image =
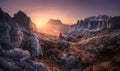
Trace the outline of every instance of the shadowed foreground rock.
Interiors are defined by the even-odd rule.
[[[24,71],[22,70],[31,71],[49,71],[49,70],[46,65],[45,65],[42,63],[29,60],[19,61],[14,61],[10,60],[12,61],[6,61],[9,59],[5,59],[0,57],[0,66],[1,66],[3,70],[8,71]]]
[[[43,56],[43,53],[39,43],[39,39],[38,41],[37,37],[31,36],[30,37],[29,36],[27,40],[29,49],[33,58],[41,56]]]
[[[30,54],[28,50],[23,50],[20,48],[16,48],[8,50],[3,50],[2,52],[2,56],[9,58],[21,60],[20,59],[30,58]]]
[[[28,71],[47,71],[49,70],[47,66],[40,62],[39,62],[32,60],[32,58],[36,59],[36,57],[43,56],[42,49],[39,41],[37,35],[34,34],[36,33],[34,29],[35,29],[35,26],[27,15],[26,15],[21,11],[20,11],[16,14],[15,14],[13,18],[8,15],[8,14],[4,12],[0,9],[0,70],[3,71],[25,71],[23,70]]]

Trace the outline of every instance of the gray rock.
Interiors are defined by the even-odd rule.
[[[3,55],[5,57],[19,60],[21,59],[30,58],[30,54],[27,50],[23,50],[20,48],[15,48],[13,49],[7,50],[3,50],[2,56]]]
[[[6,71],[23,71],[23,69],[18,66],[13,62],[9,62],[4,59],[0,57],[0,66]]]
[[[0,71],[4,71],[4,69],[0,67]]]
[[[28,44],[28,47],[33,58],[41,56],[43,56],[42,48],[41,47],[39,41],[36,36],[29,36],[27,40]]]
[[[61,71],[59,69],[54,67],[52,70],[49,71]]]
[[[77,58],[75,56],[71,56],[67,58],[65,67],[68,69],[72,69],[76,67],[78,63],[79,63]]]
[[[49,71],[49,68],[45,65],[42,63],[34,61],[28,60],[27,60],[20,62],[19,65],[20,66],[25,70],[28,71]]]
[[[0,9],[0,22],[9,22],[11,19],[10,15],[7,13],[2,11],[1,7]]]
[[[67,58],[63,56],[64,57],[60,57],[59,64],[63,66],[65,66],[67,59]]]
[[[78,68],[76,68],[69,71],[82,71],[82,69],[80,68],[76,69]]]
[[[70,47],[67,43],[63,42],[62,45],[61,50],[64,52],[68,51],[68,50]]]
[[[22,27],[26,29],[30,29],[30,18],[28,17],[27,16],[24,12],[20,11],[18,13],[14,14],[14,18],[13,16],[14,21],[16,21],[19,25],[21,27],[22,29]]]
[[[35,58],[39,56],[43,56],[42,50],[40,46],[39,39],[38,41],[37,35],[35,35],[36,30],[35,32],[33,29],[35,29],[35,26],[27,15],[21,11],[20,10],[17,14],[16,13],[12,19],[7,13],[6,13],[1,10],[1,7],[0,10],[0,70],[2,71],[3,68],[3,71],[49,71],[49,70],[46,65],[45,65],[42,63],[30,60],[31,56],[30,55],[31,52],[32,57]],[[27,50],[23,50],[27,45]],[[25,43],[24,43],[23,41],[25,41]],[[23,45],[22,45],[23,43],[25,44]],[[9,47],[11,49],[8,49]],[[5,49],[6,47],[7,49]]]
[[[4,69],[2,70],[9,71],[24,71],[22,70],[29,71],[49,71],[49,68],[44,64],[39,62],[33,61],[27,59],[19,62],[20,61],[8,60],[7,58],[7,60],[3,58],[0,57],[0,66]]]
[[[66,56],[62,56],[59,61],[60,61],[60,65],[62,65],[66,71],[81,71],[81,67],[82,68],[77,57],[73,56],[72,55],[68,57],[65,55]]]
[[[0,32],[0,38],[1,36],[0,41],[0,45],[5,48],[6,47],[7,48],[11,48],[9,49],[13,48],[14,48],[14,47],[11,42],[10,39],[10,29],[11,29],[10,25],[7,24],[9,23],[4,22],[0,22],[0,29],[1,27]]]
[[[47,66],[42,63],[38,62],[33,62],[35,61],[32,62],[33,64],[34,71],[48,71],[48,70]]]
[[[113,29],[120,29],[120,16],[115,16],[117,17],[113,17],[108,24],[110,24],[110,28]]]
[[[18,24],[16,23],[13,24],[15,25],[12,25],[10,32],[10,38],[12,43],[15,47],[19,47],[22,42],[23,36],[23,34]]]
[[[79,23],[79,19],[76,24],[72,25],[71,26],[70,30],[69,30],[68,34],[72,36],[83,35],[84,35],[89,32],[90,34],[90,32],[94,32],[102,30],[107,28],[107,25],[108,21],[112,18],[106,15],[100,15],[98,16],[94,16],[86,18],[83,20],[82,19]],[[115,23],[119,25],[119,21],[118,23]],[[84,33],[85,32],[87,33]]]

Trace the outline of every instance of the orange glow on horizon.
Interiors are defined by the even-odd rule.
[[[41,28],[42,27],[46,25],[47,21],[48,20],[41,19],[37,19],[32,21],[36,24],[36,26]]]
[[[49,20],[50,19],[55,19],[56,20],[58,18],[32,18],[32,20],[36,25],[38,28],[41,28],[45,26]],[[73,23],[73,19],[71,22],[71,20],[67,21],[66,19],[64,20],[59,19],[57,20],[62,20],[60,21],[64,24],[71,25],[72,24],[76,23],[76,20],[74,20],[74,23]]]
[[[46,25],[46,23],[50,20],[48,19],[53,19],[62,20],[60,21],[64,24],[70,24],[68,25],[76,23],[77,20],[73,20],[75,19],[71,17],[68,16],[70,15],[65,14],[65,13],[55,9],[50,10],[52,9],[48,9],[47,11],[43,11],[37,12],[39,11],[34,12],[36,11],[29,13],[29,14],[32,20],[36,25],[38,27],[42,27]]]

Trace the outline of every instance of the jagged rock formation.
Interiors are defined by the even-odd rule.
[[[11,29],[10,24],[7,23],[11,23],[12,20],[10,16],[6,13],[4,13],[0,8],[0,29],[1,27],[0,32],[0,38],[1,36],[0,40],[0,44],[3,45],[7,45],[4,47],[10,48],[14,48],[14,47],[11,42],[10,39],[10,31]]]
[[[114,17],[113,17],[110,19],[108,24],[107,24],[109,28],[114,29],[120,29],[120,16],[116,16]]]
[[[32,24],[30,18],[25,15],[22,11],[20,11],[16,14],[15,14],[13,18],[12,18],[5,13],[1,10],[0,9],[1,13],[1,22],[0,20],[1,25],[0,27],[2,28],[1,30],[1,34],[0,34],[2,38],[1,37],[1,41],[2,45],[7,45],[9,49],[10,48],[13,48],[20,47],[24,48],[24,46],[22,46],[22,41],[26,40],[26,39],[30,40],[32,39],[32,41],[30,43],[34,43],[30,46],[33,47],[33,45],[35,50],[34,54],[36,51],[36,56],[42,55],[43,54],[39,54],[43,52],[41,51],[36,50],[41,48],[39,43],[38,42],[37,35],[35,35],[35,33],[33,29],[33,27],[35,27],[34,25],[32,28]],[[30,41],[26,42],[27,43],[29,43],[29,42]],[[32,50],[30,50],[31,52],[32,54]],[[30,36],[31,38],[29,38]]]
[[[84,18],[86,19],[79,21],[78,19],[77,24],[75,24],[70,27],[69,34],[71,36],[82,36],[80,35],[84,36],[82,35],[88,35],[92,32],[100,31],[106,29],[119,29],[120,27],[119,25],[120,25],[120,24],[119,24],[120,20],[119,16],[114,17],[110,17],[106,15],[101,15],[97,16],[93,16],[88,18]]]
[[[21,11],[17,12],[19,13],[14,14],[14,15],[13,19],[15,23],[17,23],[20,27],[28,30],[32,30],[32,32],[35,28],[35,24],[33,24],[33,23],[29,17],[27,17],[27,15]]]
[[[27,15],[21,11],[19,11],[19,12],[15,14],[13,18],[9,16],[10,15],[2,11],[2,9],[0,9],[0,29],[1,27],[0,32],[0,67],[3,67],[1,68],[7,71],[21,71],[29,69],[29,71],[33,71],[37,70],[42,71],[48,71],[47,66],[43,64],[42,65],[39,61],[38,63],[31,60],[32,59],[30,58],[35,59],[36,57],[43,56],[43,53],[39,42],[38,37],[35,30],[35,26]],[[28,62],[25,61],[28,60]],[[26,65],[25,67],[23,66]],[[19,62],[20,61],[22,62]],[[30,61],[32,62],[29,62]]]
[[[72,33],[73,31],[73,33],[77,34],[77,33],[80,34],[85,34],[92,31],[97,31],[105,29],[109,26],[107,26],[108,21],[112,18],[106,15],[100,15],[96,17],[94,16],[88,18],[84,18],[86,19],[79,21],[78,19],[77,24],[71,26],[69,33],[73,34]],[[75,32],[76,32],[76,33],[75,33]]]
[[[79,29],[83,29],[81,30],[87,29],[91,30],[95,29],[93,30],[99,29],[100,30],[106,28],[107,28],[107,24],[106,26],[107,23],[110,19],[110,17],[105,15],[100,15],[96,17],[94,16],[88,18],[84,18],[86,19],[79,21],[81,22],[78,21],[76,25],[73,25],[75,26],[70,28]]]
[[[30,54],[29,51],[25,50],[23,50],[20,48],[16,48],[8,50],[3,50],[1,54],[3,55],[1,56],[3,56],[14,59],[19,60],[27,58],[30,58]]]

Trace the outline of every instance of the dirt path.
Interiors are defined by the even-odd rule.
[[[66,43],[71,47],[68,52],[68,53],[72,54],[76,54],[79,50],[79,49],[76,43],[72,42],[64,41]]]

